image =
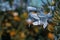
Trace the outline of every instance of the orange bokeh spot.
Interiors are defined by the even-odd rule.
[[[48,33],[48,38],[52,40],[54,39],[54,34],[52,33]]]

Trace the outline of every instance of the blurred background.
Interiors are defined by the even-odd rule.
[[[0,0],[0,40],[5,40],[6,39],[6,40],[51,40],[52,38],[53,40],[60,40],[60,5],[59,4],[60,4],[60,0]],[[36,9],[40,13],[40,12],[43,12],[43,10],[46,10],[47,9],[48,10],[48,7],[49,8],[53,16],[52,21],[53,23],[51,23],[52,25],[48,25],[49,26],[48,29],[49,31],[53,31],[54,33],[53,33],[52,34],[50,33],[50,34],[47,34],[48,37],[42,37],[41,35],[43,34],[40,34],[42,32],[44,34],[44,32],[42,32],[42,27],[35,26],[33,28],[28,28],[26,20],[28,18],[28,15],[30,13],[30,9],[32,9],[35,10]],[[32,7],[30,9],[27,8]],[[54,36],[54,39],[53,39],[53,36]],[[34,9],[34,8],[36,8]],[[55,26],[53,27],[53,26]],[[47,32],[47,31],[46,31]]]

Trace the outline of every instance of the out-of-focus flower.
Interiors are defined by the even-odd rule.
[[[16,31],[14,30],[13,29],[10,33],[11,37],[15,36],[16,35]]]
[[[26,21],[28,24],[32,24],[32,20],[31,19],[27,19]]]
[[[5,27],[11,27],[12,25],[12,24],[7,22],[5,25],[7,26]]]
[[[19,13],[15,12],[14,11],[13,16],[18,16],[18,14]]]
[[[20,18],[18,12],[12,12],[13,18],[15,21],[20,21]]]
[[[54,31],[54,25],[53,24],[49,24],[48,26],[48,30],[52,32]]]
[[[20,38],[23,39],[26,37],[25,33],[24,32],[20,32]]]
[[[24,19],[25,17],[25,20],[28,16],[28,13],[26,12],[25,11],[22,15]]]
[[[54,34],[52,33],[48,33],[48,38],[52,40],[54,40]]]
[[[20,21],[20,17],[16,16],[13,18],[15,21]]]
[[[34,30],[37,34],[39,31],[39,30],[38,26],[36,27],[34,27]]]

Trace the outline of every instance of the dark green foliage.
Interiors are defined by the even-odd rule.
[[[26,3],[27,3],[28,0],[22,0]]]

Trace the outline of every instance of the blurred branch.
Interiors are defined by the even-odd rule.
[[[45,6],[46,3],[42,0],[41,1]]]
[[[47,0],[47,5],[50,5],[49,1]]]

